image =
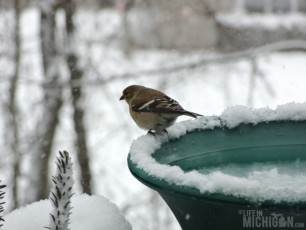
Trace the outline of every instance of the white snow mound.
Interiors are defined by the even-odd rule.
[[[124,217],[116,206],[105,198],[97,195],[90,196],[85,194],[72,197],[72,206],[71,223],[69,226],[71,230],[95,230],[106,229],[127,230],[131,230],[132,228],[129,222]],[[45,227],[49,226],[49,216],[52,209],[50,200],[43,200],[31,204],[25,207],[15,210],[4,217],[5,221],[3,227],[7,230],[41,230]]]

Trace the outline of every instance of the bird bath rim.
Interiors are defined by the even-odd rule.
[[[240,106],[237,111],[230,110],[229,113],[224,113],[219,117],[205,117],[192,121],[192,127],[188,124],[177,124],[174,129],[185,129],[185,133],[181,131],[179,136],[177,132],[170,129],[170,133],[171,138],[165,137],[160,137],[144,136],[140,138],[146,141],[152,142],[153,147],[147,147],[139,151],[151,152],[145,162],[140,162],[137,146],[137,144],[143,140],[138,140],[132,145],[128,160],[129,167],[134,176],[142,182],[155,190],[163,190],[163,192],[175,193],[182,196],[186,195],[204,199],[220,200],[237,203],[261,203],[274,205],[276,203],[285,205],[289,204],[297,203],[301,204],[301,201],[287,200],[270,201],[270,198],[250,200],[250,197],[239,194],[224,194],[223,191],[203,191],[193,186],[172,180],[168,181],[157,173],[151,170],[151,165],[156,164],[162,165],[167,163],[173,164],[173,159],[165,157],[160,158],[163,154],[158,154],[159,150],[169,143],[174,142],[179,143],[179,140],[183,140],[186,136],[195,135],[202,132],[214,132],[217,130],[221,130],[221,139],[224,132],[231,132],[235,131],[239,138],[239,132],[244,132],[259,128],[260,132],[249,138],[252,142],[259,135],[259,145],[247,151],[253,151],[254,162],[257,162],[257,155],[259,155],[260,161],[275,161],[276,157],[274,152],[272,159],[267,158],[268,154],[265,157],[263,154],[254,154],[261,147],[261,142],[266,140],[262,136],[260,129],[268,133],[267,139],[275,138],[276,142],[270,142],[268,147],[274,148],[273,144],[277,146],[277,151],[279,151],[283,160],[294,160],[285,152],[293,148],[297,155],[293,155],[294,159],[302,158],[303,162],[306,158],[303,154],[306,144],[303,140],[301,145],[291,142],[283,142],[277,143],[279,134],[276,134],[276,139],[269,128],[274,127],[277,132],[287,132],[288,129],[294,135],[305,135],[304,130],[302,134],[296,134],[296,130],[298,130],[301,125],[306,128],[306,103],[300,104],[291,103],[287,105],[278,107],[277,110],[264,109],[256,110],[251,110],[244,107],[242,111]],[[227,114],[235,114],[238,110],[240,117],[240,122],[230,120]],[[242,121],[247,117],[251,117],[252,121]],[[237,158],[244,158],[245,155],[240,154]],[[243,150],[244,146],[239,146],[238,150]],[[217,156],[218,164],[222,158]],[[205,149],[207,155],[211,149]],[[197,160],[193,160],[191,164],[197,163]],[[234,157],[228,163],[233,163]],[[187,166],[184,171],[190,171]],[[212,156],[216,150],[212,149]],[[195,156],[186,156],[192,159]],[[173,169],[178,170],[177,165]],[[293,125],[298,123],[298,127]],[[247,138],[245,141],[249,145]],[[264,144],[263,148],[268,148]],[[248,163],[248,159],[243,159]],[[302,203],[306,203],[304,198]],[[282,131],[283,127],[287,130]],[[180,144],[178,148],[183,147]],[[299,150],[300,146],[303,150]],[[198,169],[198,167],[190,169]],[[266,120],[261,119],[265,117]]]

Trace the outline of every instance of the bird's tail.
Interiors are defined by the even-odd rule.
[[[184,111],[184,115],[191,116],[189,117],[197,118],[199,116],[203,116],[203,115],[188,111]]]

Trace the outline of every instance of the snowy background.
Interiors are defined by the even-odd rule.
[[[247,53],[236,49],[234,54],[219,52],[216,46],[210,49],[191,49],[182,51],[178,48],[168,49],[152,47],[144,49],[136,45],[126,50],[122,24],[125,14],[117,3],[117,8],[97,9],[79,7],[74,18],[75,25],[74,50],[79,57],[78,67],[83,70],[82,89],[83,94],[77,105],[85,111],[84,123],[87,131],[86,136],[92,180],[92,194],[102,195],[117,205],[123,214],[136,230],[179,229],[170,211],[157,194],[140,184],[129,172],[126,161],[131,143],[137,137],[145,133],[134,124],[129,116],[126,103],[119,100],[123,89],[130,84],[139,84],[159,89],[178,101],[185,109],[206,115],[219,115],[230,105],[245,105],[255,108],[268,107],[275,109],[277,105],[293,102],[305,102],[306,70],[305,66],[306,60],[305,45],[299,36],[289,43],[285,41],[277,45],[267,45],[264,49],[248,47]],[[35,168],[30,160],[35,151],[35,141],[45,139],[36,135],[40,125],[37,121],[43,116],[42,108],[45,82],[42,66],[42,57],[40,49],[40,11],[36,3],[20,12],[20,54],[18,89],[16,94],[17,120],[19,129],[18,138],[20,170],[18,174],[18,194],[13,196],[13,189],[10,185],[14,179],[13,166],[16,159],[10,151],[11,134],[8,130],[6,117],[1,115],[0,122],[0,158],[0,180],[6,185],[5,208],[6,214],[14,209],[13,200],[18,200],[18,206],[24,206],[31,201],[31,183]],[[50,176],[54,171],[53,159],[59,150],[68,150],[74,162],[76,182],[74,190],[76,194],[82,193],[82,180],[76,152],[74,124],[72,119],[73,111],[69,80],[69,72],[62,64],[63,60],[59,57],[59,63],[55,68],[62,74],[56,85],[48,87],[62,90],[63,105],[60,110],[56,134],[52,144],[52,155],[48,164]],[[1,9],[0,24],[0,92],[2,115],[7,111],[6,103],[9,96],[10,80],[16,65],[14,59],[15,51],[12,36],[15,26],[11,22],[14,15],[13,10]],[[58,43],[65,39],[65,12],[59,9],[56,14]],[[260,27],[278,29],[280,16],[270,12],[266,21],[261,18]],[[296,23],[301,23],[301,28],[306,25],[304,14],[289,11],[292,17],[285,16],[287,28]],[[242,16],[232,16],[231,20],[225,20],[228,15],[217,17],[241,29],[244,25],[238,23]],[[182,11],[184,16],[189,16],[191,11],[188,7]],[[65,50],[65,45],[59,44],[60,50]],[[146,39],[146,35],[139,32],[136,37],[140,34]],[[293,20],[291,25],[287,20]],[[40,157],[45,158],[42,152]],[[242,37],[237,34],[237,39]]]

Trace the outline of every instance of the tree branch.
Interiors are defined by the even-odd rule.
[[[299,51],[306,52],[306,41],[300,40],[288,40],[265,45],[260,47],[259,47],[237,52],[225,54],[219,54],[204,56],[198,60],[182,64],[178,64],[171,66],[159,68],[155,68],[148,70],[142,70],[133,72],[129,72],[121,74],[110,75],[103,79],[98,78],[93,80],[85,80],[75,79],[69,82],[64,81],[58,82],[51,82],[43,83],[35,80],[27,79],[23,79],[23,82],[27,84],[44,84],[45,87],[54,88],[66,88],[70,87],[70,84],[94,85],[101,84],[101,85],[113,82],[120,81],[124,79],[131,79],[143,76],[155,76],[161,74],[170,74],[175,73],[180,71],[196,69],[201,68],[209,64],[220,63],[230,63],[238,60],[244,58],[253,58],[266,53],[282,51]],[[92,66],[92,69],[97,72],[97,76],[105,76],[105,73],[100,73],[96,67]]]

